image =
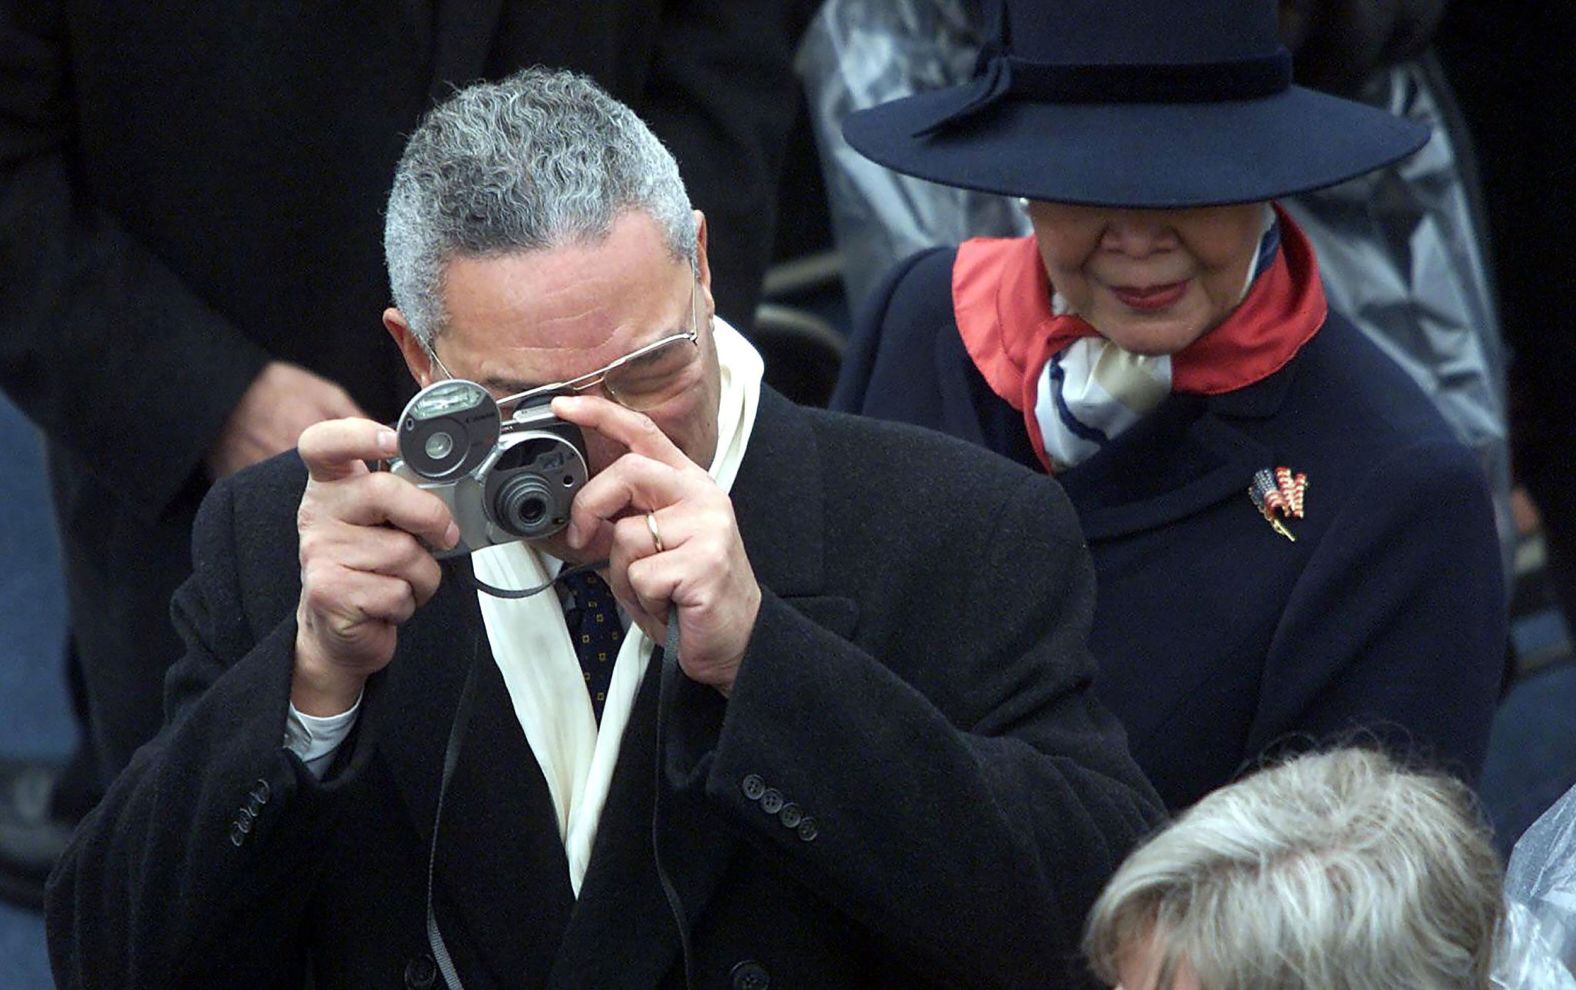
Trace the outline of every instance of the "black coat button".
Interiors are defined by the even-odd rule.
[[[768,814],[777,814],[784,805],[785,801],[783,794],[774,788],[768,788],[760,797],[760,807]]]
[[[801,808],[796,804],[789,802],[782,807],[779,813],[779,820],[784,827],[794,829],[800,824],[804,817]]]
[[[799,823],[796,829],[796,833],[801,840],[805,842],[813,842],[819,834],[817,826],[813,818],[809,817],[804,817]]]
[[[246,838],[246,833],[237,826],[233,824],[229,836],[229,840],[235,847],[239,848],[244,842]]]
[[[436,985],[438,970],[434,960],[426,954],[411,958],[405,967],[404,976],[405,986],[410,990],[430,990]]]
[[[751,774],[742,779],[741,785],[742,791],[747,798],[752,801],[758,800],[767,790],[764,780],[759,775]]]
[[[250,792],[250,797],[260,805],[267,803],[271,796],[271,790],[269,784],[265,779],[260,778],[254,782]]]
[[[768,971],[758,963],[753,960],[746,960],[738,963],[732,969],[730,974],[732,990],[767,990],[770,985],[770,977]]]

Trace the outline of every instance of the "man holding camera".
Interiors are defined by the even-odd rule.
[[[407,144],[389,204],[385,243],[396,305],[384,319],[419,384],[471,380],[510,410],[548,394],[554,416],[581,429],[591,477],[574,497],[565,529],[529,545],[509,540],[440,565],[433,555],[489,542],[455,523],[463,492],[451,485],[427,489],[366,462],[413,455],[397,431],[359,418],[324,422],[303,434],[299,451],[222,482],[205,503],[194,537],[195,573],[174,604],[188,649],[169,679],[170,720],[86,822],[52,880],[47,911],[52,959],[61,986],[300,986],[304,970],[320,985],[668,987],[1046,986],[1072,980],[1081,916],[1128,847],[1156,819],[1157,802],[1089,688],[1090,566],[1069,507],[1054,483],[936,434],[798,408],[761,385],[759,356],[713,312],[705,219],[692,211],[671,157],[632,114],[580,76],[536,70],[462,91],[430,114]]]

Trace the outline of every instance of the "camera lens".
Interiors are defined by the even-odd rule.
[[[507,480],[498,491],[494,504],[498,521],[501,526],[516,535],[526,537],[540,535],[547,521],[552,500],[550,491],[539,474],[523,473]]]
[[[545,504],[541,498],[534,496],[523,498],[515,509],[521,521],[529,524],[537,522],[545,512]]]

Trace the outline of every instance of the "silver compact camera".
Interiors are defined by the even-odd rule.
[[[556,418],[549,409],[550,395],[529,398],[505,421],[494,398],[480,384],[452,378],[425,387],[408,402],[396,427],[400,457],[390,459],[390,471],[445,500],[461,532],[460,542],[452,549],[433,552],[438,559],[457,556],[502,543],[543,538],[567,526],[571,501],[588,477],[585,442],[579,426]]]

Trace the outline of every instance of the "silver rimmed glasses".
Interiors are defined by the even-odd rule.
[[[695,362],[699,352],[699,327],[696,285],[699,277],[692,272],[690,292],[690,326],[688,330],[670,334],[644,345],[592,372],[564,381],[544,384],[496,400],[500,407],[514,407],[527,400],[546,394],[577,392],[600,386],[609,398],[632,410],[643,412],[662,405],[691,386],[686,373]],[[432,348],[428,352],[446,378],[454,378]]]

